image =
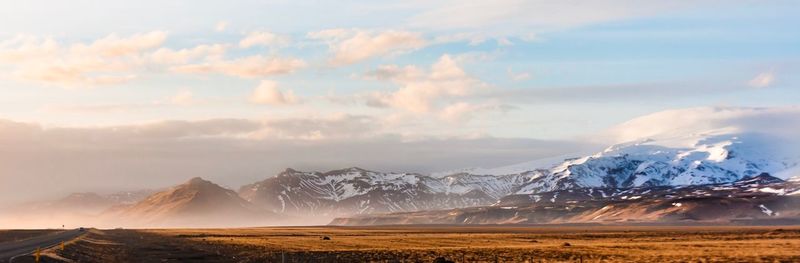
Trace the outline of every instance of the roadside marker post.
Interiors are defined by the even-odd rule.
[[[65,249],[65,243],[63,240],[60,245],[61,249],[61,251],[64,251]]]
[[[35,262],[38,263],[40,262],[41,249],[38,246],[35,252]]]

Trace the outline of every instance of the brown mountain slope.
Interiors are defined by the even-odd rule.
[[[241,198],[234,191],[226,189],[209,181],[198,178],[194,178],[185,183],[154,194],[131,206],[118,208],[108,212],[108,216],[118,219],[119,224],[124,226],[145,227],[185,227],[224,226],[246,226],[275,224],[276,216],[272,213],[256,208],[252,204]]]

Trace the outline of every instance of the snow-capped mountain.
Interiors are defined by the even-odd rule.
[[[521,194],[576,188],[629,188],[634,187],[700,185],[731,182],[765,173],[785,179],[789,176],[784,172],[798,167],[798,159],[777,154],[779,146],[783,143],[779,139],[759,134],[719,134],[721,135],[695,136],[689,147],[667,147],[669,142],[650,139],[629,143],[615,145],[599,153],[589,156],[568,160],[547,170],[540,170],[540,174],[522,186],[517,192]]]
[[[331,224],[340,225],[429,224],[538,224],[561,223],[699,223],[752,224],[797,224],[800,220],[800,184],[793,182],[787,182],[765,174],[731,183],[674,187],[667,186],[620,189],[584,188],[553,191],[527,195],[509,195],[496,204],[489,206],[432,211],[409,212],[374,215],[359,215],[332,220]]]
[[[439,209],[485,205],[491,204],[503,197],[516,191],[520,185],[529,180],[532,173],[525,173],[499,176],[491,175],[477,175],[462,173],[436,177],[412,173],[385,173],[365,170],[360,168],[350,168],[322,173],[318,172],[304,172],[288,169],[277,176],[240,188],[239,195],[258,206],[275,212],[306,215],[312,214],[321,215],[339,215]]]
[[[468,169],[463,171],[474,174],[508,175],[521,172],[529,174],[530,180],[519,186],[515,193],[526,194],[576,188],[629,188],[634,187],[699,185],[731,182],[765,173],[785,180],[800,174],[800,139],[795,134],[800,122],[800,108],[781,109],[757,108],[696,108],[660,112],[631,120],[596,136],[612,142],[611,146],[602,151],[556,162],[552,159],[536,161],[493,169]]]
[[[775,128],[780,125],[793,127],[794,123],[783,124],[779,121],[790,121],[797,118],[782,117],[786,112],[766,109],[702,108],[662,112],[635,119],[612,129],[613,133],[597,136],[613,138],[611,146],[601,151],[572,158],[552,158],[492,169],[465,169],[427,175],[411,173],[385,173],[352,168],[322,173],[287,170],[276,177],[242,187],[239,193],[245,199],[259,206],[275,212],[284,213],[336,215],[414,211],[466,207],[492,204],[511,194],[521,195],[575,189],[618,189],[691,186],[730,183],[764,174],[786,180],[800,173],[800,144],[786,128]],[[766,127],[763,118],[779,122]],[[800,116],[794,109],[789,116]]]

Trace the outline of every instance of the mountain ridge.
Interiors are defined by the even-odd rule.
[[[240,197],[233,191],[199,177],[195,177],[183,183],[153,194],[142,200],[132,205],[118,208],[107,211],[104,216],[108,219],[117,219],[125,221],[124,225],[133,226],[185,227],[189,226],[194,227],[213,226],[222,224],[226,225],[241,226],[276,223],[279,218],[275,214],[259,209]]]
[[[625,189],[606,189],[586,188],[563,190],[526,195],[510,195],[494,205],[488,206],[444,210],[362,215],[333,219],[330,225],[387,225],[410,224],[549,224],[572,223],[632,224],[643,223],[743,223],[747,224],[792,223],[800,223],[800,183],[784,181],[766,174],[762,174],[755,177],[724,184],[685,186],[681,187],[648,187]]]
[[[493,203],[502,196],[513,192],[515,182],[521,182],[524,175],[494,176],[484,175],[455,174],[440,178],[414,173],[382,173],[355,167],[324,172],[302,172],[292,169],[288,169],[276,176],[240,188],[239,194],[247,200],[274,212],[295,214],[310,213],[321,215],[336,215],[340,214],[406,211],[447,207],[461,207]]]

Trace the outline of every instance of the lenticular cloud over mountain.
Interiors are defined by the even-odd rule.
[[[635,145],[641,149],[644,145],[654,145],[679,149],[681,159],[704,160],[708,162],[724,163],[737,157],[760,162],[757,168],[783,179],[800,175],[798,164],[800,160],[800,138],[796,135],[800,127],[800,107],[786,107],[753,108],[737,107],[707,107],[671,110],[659,112],[630,120],[609,130],[603,139],[621,144],[608,148],[606,152],[614,152]],[[738,163],[737,166],[746,166],[748,163]]]
[[[606,185],[608,178],[597,178],[597,173],[608,175],[605,169],[630,169],[629,174],[617,175],[614,186],[623,187],[650,185],[692,185],[733,181],[766,173],[784,179],[800,175],[800,140],[795,134],[800,128],[800,107],[751,108],[735,107],[705,107],[663,111],[636,118],[616,126],[601,135],[598,140],[611,142],[612,146],[599,153],[563,163],[553,169],[561,171],[559,178],[584,178],[584,186]],[[630,162],[627,167],[622,160]]]
[[[707,107],[667,110],[639,117],[623,123],[610,129],[600,138],[613,143],[621,143],[645,139],[649,139],[669,141],[675,139],[674,143],[692,143],[692,140],[678,140],[682,138],[688,139],[692,137],[705,136],[717,134],[743,134],[756,133],[783,139],[793,139],[800,128],[800,107],[775,107],[759,108],[737,107]]]

